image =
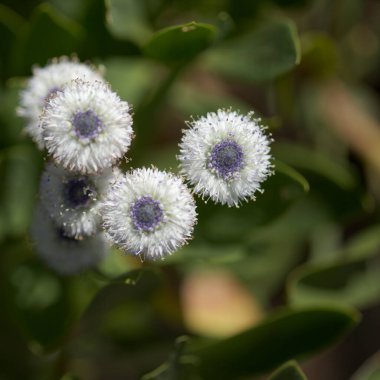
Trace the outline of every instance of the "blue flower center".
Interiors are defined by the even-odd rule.
[[[243,152],[241,146],[232,140],[223,140],[217,144],[212,148],[210,157],[209,162],[209,167],[215,169],[218,175],[225,179],[240,171],[243,166]]]
[[[135,201],[131,207],[130,211],[133,224],[136,229],[144,231],[153,231],[159,224],[163,219],[163,211],[159,202],[155,200],[149,196],[143,196]]]
[[[90,180],[86,177],[79,177],[75,178],[71,178],[64,183],[63,190],[63,195],[64,201],[66,206],[73,208],[87,207],[93,202],[96,192],[94,186]]]
[[[78,112],[73,116],[72,123],[76,134],[79,138],[86,139],[90,139],[94,138],[102,131],[104,126],[102,122],[96,114],[96,113],[90,110],[83,112]]]

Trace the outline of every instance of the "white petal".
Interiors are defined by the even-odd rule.
[[[44,149],[45,145],[39,120],[43,108],[49,95],[53,92],[61,88],[67,83],[77,78],[89,81],[102,81],[102,75],[98,70],[88,65],[81,63],[76,60],[71,60],[66,57],[60,57],[52,60],[50,64],[42,68],[34,68],[33,75],[28,81],[25,88],[20,95],[20,105],[17,111],[18,115],[26,119],[27,123],[25,130],[28,135],[34,140],[40,149]]]
[[[217,113],[208,113],[206,116],[188,123],[189,128],[185,130],[180,146],[180,153],[177,158],[180,162],[181,173],[185,176],[189,183],[194,186],[194,191],[204,198],[211,198],[214,202],[238,207],[242,200],[253,199],[256,192],[261,190],[260,185],[272,172],[272,167],[270,151],[270,146],[271,139],[265,135],[258,119],[253,118],[253,112],[245,116],[233,111],[218,110]],[[209,159],[213,146],[225,140],[233,140],[241,147],[244,163],[240,170],[228,179],[224,178],[210,168]]]
[[[108,248],[107,243],[102,233],[79,240],[71,239],[63,236],[61,231],[48,216],[42,206],[38,205],[35,212],[31,227],[31,237],[34,243],[37,255],[50,267],[57,272],[63,275],[69,275],[74,274],[95,266],[103,259],[108,252]]]
[[[43,206],[54,222],[64,230],[66,235],[79,238],[96,234],[99,230],[101,222],[101,218],[99,214],[100,202],[111,184],[115,182],[117,177],[121,172],[117,169],[107,169],[101,173],[97,174],[84,176],[76,173],[71,173],[51,163],[47,165],[40,182],[40,199]],[[94,187],[92,195],[93,199],[89,204],[83,207],[75,207],[69,204],[64,196],[65,183],[76,178],[83,178],[89,181]]]
[[[196,219],[195,202],[190,192],[180,179],[172,174],[154,169],[141,168],[133,171],[122,176],[111,188],[105,198],[102,209],[103,225],[110,240],[127,252],[137,255],[143,255],[149,259],[161,258],[175,251],[185,244],[191,237]],[[131,205],[142,196],[148,196],[159,202],[164,214],[163,221],[152,231],[141,231],[136,228],[131,217]]]
[[[127,102],[123,101],[103,82],[87,82],[77,79],[67,84],[61,92],[57,92],[55,96],[48,101],[41,117],[41,124],[47,150],[56,162],[67,169],[85,174],[97,172],[110,167],[128,151],[133,136],[132,123],[132,118],[130,114],[130,106]],[[77,113],[91,111],[96,114],[102,124],[102,129],[94,138],[85,139],[77,136],[73,122],[73,116]]]

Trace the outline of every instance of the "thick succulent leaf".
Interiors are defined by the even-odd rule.
[[[229,41],[209,53],[205,58],[205,63],[208,68],[229,76],[240,78],[246,80],[258,82],[271,80],[290,70],[300,62],[300,53],[299,42],[296,28],[293,22],[289,20],[282,20],[269,23],[241,37]]]
[[[210,24],[192,22],[190,23],[169,27],[156,32],[146,44],[143,49],[144,54],[148,57],[156,59],[163,62],[170,63],[186,62],[191,59],[202,51],[210,46],[215,40],[217,36],[217,28]]]
[[[358,322],[358,314],[354,309],[323,306],[318,306],[300,309],[287,309],[276,313],[269,317],[265,321],[249,330],[227,339],[206,344],[189,346],[188,353],[198,357],[200,361],[199,369],[201,375],[205,378],[231,379],[265,372],[292,358],[305,357],[332,344],[339,339]]]
[[[378,280],[380,271],[373,261],[369,260],[362,259],[358,260],[343,261],[333,264],[307,265],[295,271],[288,284],[288,295],[290,303],[297,305],[303,305],[318,304],[322,302],[331,302],[337,304],[349,304],[359,307],[367,307],[377,302],[380,297],[380,285]]]

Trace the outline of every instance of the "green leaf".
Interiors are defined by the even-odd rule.
[[[371,258],[379,252],[380,244],[380,225],[372,225],[372,226],[350,238],[345,246],[344,250],[341,254],[353,259],[367,258]]]
[[[138,44],[145,43],[152,33],[151,27],[150,27],[146,13],[146,2],[141,0],[106,0],[106,8],[107,15],[106,19],[108,28],[114,36],[132,41]]]
[[[3,186],[0,195],[1,210],[7,222],[8,233],[14,237],[25,233],[29,226],[33,209],[35,203],[37,190],[38,175],[40,168],[41,158],[33,147],[19,145],[4,151],[4,158],[1,167],[1,173]]]
[[[303,305],[318,304],[322,302],[330,302],[336,304],[348,304],[358,307],[367,307],[377,302],[380,296],[380,284],[378,280],[380,273],[380,268],[374,262],[363,260],[354,260],[331,264],[307,265],[296,270],[290,278],[288,286],[288,295],[290,303],[297,305]]]
[[[106,339],[125,346],[133,346],[134,350],[147,345],[151,346],[156,340],[168,340],[167,329],[157,329],[157,324],[162,323],[162,315],[157,312],[157,296],[162,290],[162,278],[157,268],[146,268],[132,271],[107,284],[104,280],[105,286],[98,292],[83,314],[78,325],[78,330],[75,338],[76,344],[84,344],[95,339]],[[170,304],[171,311],[175,316],[179,312],[175,302]],[[151,365],[148,369],[157,365],[157,360]]]
[[[207,379],[229,379],[258,374],[269,370],[292,358],[305,357],[334,343],[355,326],[359,319],[358,312],[351,308],[319,306],[300,309],[286,309],[275,313],[258,325],[239,334],[221,341],[190,346],[187,352],[196,356],[200,359],[200,375]]]
[[[6,82],[6,86],[0,93],[0,121],[2,124],[2,132],[0,135],[0,147],[8,147],[12,145],[20,143],[20,142],[29,140],[22,131],[25,125],[25,121],[18,117],[15,110],[18,105],[20,93],[23,86],[20,79],[11,79]]]
[[[338,161],[324,152],[313,149],[307,148],[299,144],[289,143],[274,143],[272,147],[273,156],[298,170],[307,177],[310,184],[310,191],[312,196],[320,202],[320,206],[326,210],[338,220],[342,220],[353,215],[355,213],[362,213],[365,206],[363,194],[364,190],[362,188],[354,168],[352,168],[349,162],[344,160]]]
[[[199,213],[203,217],[199,220],[198,227],[198,235],[207,241],[217,244],[236,243],[240,244],[257,235],[257,230],[259,226],[274,221],[286,213],[288,209],[298,201],[305,197],[305,193],[298,183],[288,176],[279,172],[269,178],[263,185],[264,190],[263,194],[258,194],[256,200],[248,202],[240,207],[227,209],[223,206],[200,202],[198,204]],[[286,226],[291,224],[293,228],[298,228],[298,230],[291,230],[292,237],[298,231],[304,231],[303,226],[310,226],[310,221],[301,210],[300,214],[303,219],[300,226],[298,220],[289,218],[289,222],[283,225],[288,234],[290,229]],[[320,214],[319,211],[315,220],[319,220]],[[272,235],[269,240],[274,240]],[[277,224],[282,223],[279,219]],[[276,198],[276,202],[272,201]]]
[[[29,26],[23,30],[23,34],[16,48],[14,63],[19,72],[26,73],[30,73],[30,67],[35,64],[45,65],[47,61],[53,57],[64,55],[72,55],[76,50],[84,35],[84,31],[81,25],[57,12],[51,5],[44,3],[37,7],[33,14]]]
[[[174,26],[163,29],[155,33],[143,48],[143,51],[146,56],[167,63],[176,63],[185,62],[193,58],[202,51],[210,46],[215,40],[217,36],[217,31],[216,27],[210,24],[192,22],[190,23]]]
[[[286,363],[279,368],[270,376],[269,380],[307,380],[306,376],[304,374],[298,365],[295,361],[291,361]]]
[[[126,255],[119,250],[114,247],[105,258],[105,259],[100,262],[97,269],[96,274],[100,275],[101,278],[112,281],[117,281],[122,277],[132,272],[136,265],[136,264],[130,256]]]
[[[23,26],[24,22],[24,21],[21,16],[20,16],[10,8],[9,8],[2,4],[0,4],[0,23],[1,27],[0,31],[4,27],[13,34],[16,35],[19,31],[19,29]],[[4,41],[6,45],[10,43],[10,41]],[[4,46],[0,47],[4,49]]]
[[[120,39],[116,39],[110,32],[106,24],[107,14],[107,9],[105,0],[93,0],[84,2],[85,4],[83,15],[81,20],[81,24],[86,31],[85,38],[79,49],[79,55],[89,57],[95,57],[93,56],[104,58],[112,56],[116,56],[135,55],[139,54],[139,49],[134,42]]]
[[[182,113],[183,117],[188,119],[192,116],[203,115],[209,112],[215,112],[221,108],[226,108],[238,109],[243,113],[247,113],[251,110],[251,106],[239,98],[226,93],[208,91],[204,91],[204,88],[191,82],[177,81],[171,90],[169,96],[169,100],[171,104]]]
[[[269,23],[250,33],[227,42],[223,45],[207,54],[205,58],[205,63],[211,70],[215,70],[226,75],[256,82],[266,81],[271,80],[285,73],[290,70],[300,62],[300,53],[299,42],[295,25],[291,20],[282,20]]]
[[[332,160],[327,156],[320,152],[305,147],[298,144],[288,143],[278,143],[273,146],[274,156],[287,164],[300,169],[304,169],[312,171],[325,177],[339,186],[344,189],[349,189],[354,187],[355,183],[355,178],[349,170],[344,166]]]
[[[64,337],[66,334],[71,320],[67,289],[64,280],[56,276],[50,271],[38,263],[29,262],[16,267],[11,274],[10,279],[13,290],[14,309],[13,310],[16,319],[30,343],[30,347],[33,352],[40,354],[46,350],[54,349]]]
[[[188,341],[188,337],[183,336],[176,339],[175,346],[174,350],[169,356],[168,360],[163,364],[151,372],[150,372],[142,377],[141,380],[175,380],[179,379],[184,380],[189,380],[194,379],[194,374],[195,368],[196,360],[195,362],[191,356],[182,355]]]
[[[183,265],[186,271],[190,267],[216,266],[225,266],[227,270],[231,271],[245,283],[260,302],[265,304],[282,285],[284,279],[289,272],[299,261],[304,251],[305,244],[310,233],[318,226],[326,223],[325,211],[316,203],[305,197],[291,206],[281,215],[276,217],[264,226],[258,225],[252,220],[256,213],[265,213],[270,204],[264,203],[262,211],[260,202],[254,203],[251,209],[248,204],[238,209],[231,209],[215,208],[215,212],[206,219],[203,212],[213,206],[207,205],[198,212],[203,216],[198,225],[197,237],[198,239],[167,259],[162,265],[174,263],[178,265]],[[279,195],[272,195],[271,200],[277,199]],[[295,185],[298,191],[299,186]]]
[[[377,352],[377,353],[368,359],[355,373],[352,377],[351,380],[380,380],[380,352]]]
[[[81,21],[85,10],[86,5],[87,1],[67,0],[64,1],[60,0],[49,0],[49,3],[53,5],[55,9],[56,8],[59,13],[64,15],[72,19],[79,21]]]
[[[145,97],[149,95],[156,82],[156,78],[160,75],[160,71],[153,63],[146,59],[142,58],[124,58],[117,57],[108,59],[104,63],[106,68],[106,72],[105,76],[107,80],[122,99],[126,100],[135,107],[141,103]]]
[[[9,54],[11,50],[12,46],[17,38],[19,32],[23,26],[23,19],[16,13],[11,9],[1,4],[0,5],[0,40],[2,41],[0,47],[0,54],[1,58],[0,63],[0,73],[4,78],[8,72]]]
[[[291,178],[295,181],[300,184],[304,191],[307,192],[310,190],[310,186],[308,182],[305,177],[296,170],[293,168],[282,162],[278,160],[275,160],[275,168],[276,172],[280,172],[286,175]]]

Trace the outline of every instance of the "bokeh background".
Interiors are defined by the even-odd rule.
[[[0,379],[118,380],[123,379],[204,379],[267,378],[274,369],[289,359],[297,359],[308,380],[380,380],[380,211],[380,2],[373,0],[210,0],[206,1],[144,0],[2,0],[0,7],[0,244]],[[123,169],[151,165],[177,172],[176,153],[185,121],[222,107],[256,112],[275,140],[272,146],[276,174],[266,181],[263,194],[238,209],[212,205],[197,199],[199,218],[192,243],[163,262],[143,262],[113,249],[98,269],[64,278],[49,270],[37,257],[28,234],[37,197],[39,177],[46,158],[22,132],[24,121],[15,116],[20,92],[35,65],[45,66],[51,57],[73,56],[105,67],[105,76],[119,96],[133,105],[135,138]],[[304,379],[298,367],[291,365],[272,379]]]

